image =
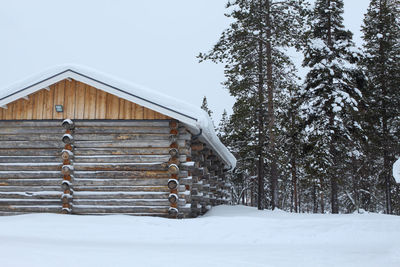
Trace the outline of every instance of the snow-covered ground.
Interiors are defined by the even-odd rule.
[[[238,206],[221,206],[215,208],[205,216],[196,219],[174,220],[159,218],[123,216],[80,216],[45,214],[38,214],[4,217],[0,217],[0,267],[20,266],[39,267],[60,266],[114,266],[254,266],[323,266],[400,267],[400,217],[374,214],[326,215],[294,214],[277,211],[258,211],[253,208]]]

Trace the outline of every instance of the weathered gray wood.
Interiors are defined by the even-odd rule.
[[[0,206],[0,211],[6,211],[11,212],[9,211],[27,212],[31,213],[32,212],[39,212],[56,213],[60,213],[61,211],[61,206],[43,206],[37,205],[39,206],[17,205],[13,205],[11,206],[6,206],[8,207],[2,206]]]
[[[28,205],[32,206],[33,205],[37,206],[42,205],[52,205],[54,206],[59,205],[60,209],[61,207],[61,200],[59,199],[4,199],[0,198],[0,206],[19,205]]]
[[[74,187],[93,186],[136,186],[140,185],[142,186],[146,185],[153,186],[164,186],[167,184],[168,180],[167,178],[161,179],[144,178],[118,179],[79,179],[75,178],[73,182],[74,186]]]
[[[0,120],[0,130],[1,132],[1,128],[10,127],[56,127],[60,128],[60,126],[62,122],[62,120]]]
[[[179,152],[178,149],[174,148],[172,148],[169,150],[169,154],[172,158],[177,157],[179,156]]]
[[[40,156],[40,154],[36,156],[0,156],[0,163],[34,163],[32,162],[41,163],[60,163],[61,161],[60,157],[54,156]]]
[[[61,184],[61,188],[64,192],[66,190],[70,190],[72,189],[71,186],[72,185],[70,181],[64,180],[64,182],[63,180]]]
[[[69,160],[73,159],[74,155],[72,151],[68,150],[66,150],[64,149],[61,154],[61,158],[64,160]]]
[[[135,127],[139,126],[144,127],[142,126],[153,127],[169,127],[169,120],[74,120],[75,123],[77,127],[86,127],[90,126],[101,127],[107,126],[122,127]]]
[[[75,156],[75,162],[80,163],[91,163],[89,162],[98,163],[141,163],[162,162],[166,162],[170,159],[168,155],[98,155],[96,156]]]
[[[150,140],[152,141],[146,140],[142,141],[134,140],[129,140],[107,141],[78,141],[78,140],[74,142],[74,144],[77,148],[89,148],[102,147],[107,148],[105,147],[114,148],[139,147],[143,148],[144,147],[169,147],[170,145],[170,141],[168,140]],[[1,142],[0,145],[1,147]]]
[[[60,148],[37,149],[33,148],[21,149],[10,148],[4,149],[5,148],[1,149],[0,150],[0,155],[3,156],[38,156],[36,155],[45,156],[59,156],[60,152]]]
[[[74,141],[74,139],[72,135],[68,134],[64,134],[62,137],[62,142],[66,144],[72,144]]]
[[[0,131],[0,141],[57,141],[61,139],[62,135],[60,134],[1,134],[1,129]]]
[[[147,170],[141,171],[135,171],[137,170],[129,171],[100,171],[96,170],[92,171],[88,171],[76,170],[75,168],[74,175],[77,178],[83,178],[102,179],[107,178],[105,179],[112,178],[168,178],[171,176],[170,175],[166,170],[162,171],[156,171],[158,170],[152,171]]]
[[[75,134],[88,134],[86,133],[95,134],[123,134],[140,133],[169,134],[170,130],[169,128],[165,127],[108,127],[104,126],[106,127],[76,127],[75,130]]]
[[[165,206],[165,207],[169,206],[169,201],[166,199],[163,200],[159,199],[132,199],[128,200],[122,199],[109,199],[105,200],[101,199],[75,199],[74,201],[74,205],[85,205],[112,206]]]
[[[178,183],[176,179],[171,179],[169,180],[167,185],[170,190],[176,189],[178,187]]]
[[[168,218],[169,217],[167,213],[148,213],[140,212],[142,213],[136,212],[138,213],[123,212],[125,213],[120,213],[124,215],[141,216],[146,216],[157,217],[161,217]],[[100,216],[115,215],[115,213],[110,213],[106,212],[100,213],[95,213],[87,212],[89,213],[84,213],[84,215],[93,215]],[[0,215],[1,217],[1,212]]]
[[[31,178],[44,179],[55,178],[60,177],[60,172],[58,171],[23,171],[17,170],[15,171],[0,171],[0,180],[12,178]]]
[[[175,164],[170,164],[168,167],[168,172],[172,174],[178,174],[179,172],[179,167]]]
[[[163,192],[145,192],[147,193],[139,192],[112,192],[114,193],[108,192],[90,192],[80,191],[82,192],[77,192],[73,194],[74,200],[79,199],[159,199],[163,199],[167,200],[169,193]]]
[[[77,155],[154,155],[167,155],[170,149],[169,147],[165,147],[137,148],[117,148],[119,149],[113,148],[84,148],[76,147],[73,152]],[[190,151],[187,149],[183,149],[179,148],[179,154],[189,155]],[[1,149],[0,154],[1,156]]]
[[[16,179],[1,179],[0,182],[0,186],[54,186],[58,185],[62,182],[62,178],[44,179],[25,179],[20,178]]]
[[[75,168],[71,165],[63,165],[61,169],[61,173],[64,175],[71,175],[73,173],[74,169]]]
[[[55,198],[60,199],[62,194],[58,187],[57,191],[48,192],[50,191],[42,192],[0,192],[0,198],[8,198],[27,199],[53,199]]]
[[[168,207],[151,207],[131,206],[133,207],[125,206],[112,206],[108,207],[104,206],[100,207],[100,206],[78,205],[74,205],[72,211],[73,214],[99,213],[137,213],[135,212],[144,213],[163,213],[168,211]]]
[[[168,201],[172,204],[176,204],[178,202],[178,198],[176,194],[170,194],[168,198]]]
[[[167,187],[168,186],[74,186],[74,192],[84,191],[101,192],[167,192],[169,191]],[[0,189],[1,191],[1,186]]]
[[[43,171],[50,171],[57,170],[57,169],[61,170],[61,163],[36,163],[34,166],[31,162],[32,165],[26,165],[26,163],[0,163],[0,171],[22,171],[29,170],[34,171],[32,170]]]
[[[73,164],[75,177],[72,181],[74,191],[73,200],[73,212],[80,214],[107,214],[111,213],[138,214],[154,214],[166,216],[170,205],[168,198],[170,191],[167,186],[168,180],[171,176],[167,171],[171,145],[169,121],[81,121],[77,120],[72,135],[74,139],[74,160]],[[57,120],[57,127],[49,126],[38,126],[30,122],[21,128],[16,124],[7,124],[5,128],[0,130],[0,144],[0,205],[7,207],[7,200],[12,199],[15,206],[24,206],[23,209],[33,207],[29,212],[41,210],[29,203],[37,203],[37,206],[57,203],[59,207],[56,212],[61,212],[61,169],[62,163],[61,151],[65,145],[61,142],[61,135],[65,133]],[[190,134],[179,124],[179,133],[176,140],[178,146],[179,160],[184,161],[191,155],[190,148]],[[177,203],[180,208],[179,215],[187,212],[184,205],[190,201],[190,196],[181,196]],[[188,171],[178,171],[178,178],[187,177]],[[2,191],[4,190],[16,190],[12,193]],[[0,212],[25,212],[8,210]],[[23,166],[17,163],[28,163]],[[43,157],[28,157],[39,155]],[[49,191],[58,193],[45,193]],[[42,200],[36,202],[31,200]],[[161,207],[162,211],[156,209]],[[224,201],[220,198],[219,202]]]
[[[0,134],[64,134],[66,130],[60,127],[11,127],[9,128],[1,128],[0,130]]]
[[[60,184],[56,186],[46,186],[42,185],[38,186],[0,186],[0,192],[32,192],[51,191],[55,191],[59,190],[61,192],[60,188]]]
[[[75,134],[74,136],[75,140],[84,141],[100,141],[121,140],[170,140],[170,134],[163,134],[149,133],[149,134],[130,132],[132,133],[126,134]]]
[[[4,141],[0,142],[0,148],[62,148],[64,145],[61,140],[59,141]]]
[[[167,170],[167,168],[165,164],[159,163],[158,164],[152,163],[121,163],[123,164],[115,163],[108,163],[110,164],[102,163],[97,164],[95,163],[79,163],[75,162],[74,167],[75,171],[144,171],[159,170],[159,171],[163,170]],[[0,167],[1,169],[1,164]]]

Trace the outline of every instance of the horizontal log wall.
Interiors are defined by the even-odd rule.
[[[49,87],[49,90],[43,89],[28,96],[28,99],[22,98],[6,105],[8,109],[0,108],[0,120],[34,120],[57,119],[111,119],[138,120],[169,119],[169,117],[113,95],[80,82],[73,80],[63,80]],[[63,105],[63,112],[56,112],[55,105]]]
[[[61,212],[61,197],[62,193],[60,187],[62,180],[60,173],[62,162],[59,156],[62,145],[61,140],[63,134],[61,129],[60,121],[37,121],[33,122],[11,121],[0,121],[0,215],[4,215],[37,212],[48,212],[57,213]],[[40,130],[43,134],[35,134]],[[25,131],[27,127],[30,131]]]
[[[216,153],[198,140],[192,140],[192,136],[183,125],[175,121],[167,120],[74,120],[74,128],[68,131],[61,126],[61,120],[43,121],[4,121],[0,122],[0,214],[16,214],[32,212],[70,212],[74,214],[111,214],[115,213],[162,216],[175,218],[194,217],[203,214],[213,206],[230,202],[229,187],[225,177],[224,165]]]
[[[171,143],[175,141],[170,133],[169,121],[82,121],[76,120],[73,132],[73,149],[72,214],[111,214],[116,213],[161,216],[167,217],[170,205],[168,199],[169,193],[168,184],[171,174],[168,170],[169,152]],[[185,140],[181,139],[176,142],[184,144]]]

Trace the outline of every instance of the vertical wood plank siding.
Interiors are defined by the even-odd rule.
[[[139,119],[170,119],[169,117],[139,105],[105,92],[80,82],[73,80],[63,80],[49,87],[50,90],[43,89],[28,96],[29,100],[22,98],[8,104],[6,109],[0,107],[0,120],[33,120],[66,119],[120,119],[126,120]],[[55,105],[63,105],[63,112],[55,112]]]

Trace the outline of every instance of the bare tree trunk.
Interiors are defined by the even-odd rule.
[[[324,192],[322,188],[322,187],[321,185],[320,192],[320,199],[321,213],[324,214],[325,212],[325,205],[324,196]]]
[[[297,192],[297,183],[296,162],[297,157],[296,148],[296,140],[295,133],[292,133],[291,139],[292,137],[291,156],[291,165],[292,185],[293,189],[292,194],[292,201],[294,208],[295,213],[299,212],[297,207],[298,205],[297,201],[298,199]],[[293,111],[293,107],[292,106],[291,115],[291,128],[292,132],[295,126],[295,115]]]
[[[315,182],[314,182],[312,190],[313,207],[313,213],[318,213],[318,207],[317,190],[317,186]]]
[[[380,61],[380,69],[382,97],[381,103],[382,115],[382,140],[381,144],[383,148],[383,171],[385,186],[385,190],[386,214],[392,214],[391,199],[391,184],[390,169],[389,150],[389,139],[388,120],[386,112],[386,99],[387,95],[386,84],[385,76],[387,71],[385,66],[386,60],[386,55],[382,37],[380,39],[379,45]],[[386,7],[386,1],[381,1],[380,4],[379,16],[381,21],[383,20],[381,10]]]
[[[272,37],[271,31],[271,27],[270,0],[266,0],[266,8],[267,12],[266,17],[266,51],[267,61],[266,66],[267,74],[268,108],[268,122],[269,144],[269,152],[271,156],[270,176],[271,178],[271,205],[273,210],[278,206],[278,202],[277,169],[276,154],[275,149],[275,137],[274,128],[275,122],[273,97],[274,95],[274,88],[272,70],[273,66],[272,57],[271,36]]]
[[[258,106],[258,126],[259,130],[258,135],[258,170],[258,209],[263,211],[264,207],[264,155],[263,151],[264,143],[264,117],[263,113],[264,91],[264,79],[263,74],[264,64],[263,59],[264,55],[263,54],[264,46],[262,40],[258,40],[258,99],[259,97]],[[263,27],[260,19],[259,27],[260,35],[263,36]],[[260,15],[262,10],[262,0],[259,0],[259,9]]]

